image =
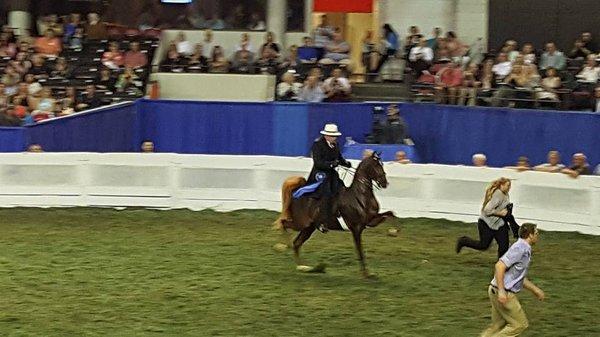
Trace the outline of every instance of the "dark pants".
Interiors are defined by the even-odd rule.
[[[505,254],[509,247],[509,235],[508,226],[506,223],[501,227],[497,231],[492,229],[481,219],[478,220],[479,241],[473,239],[469,237],[464,237],[462,241],[463,246],[472,248],[480,251],[487,250],[491,244],[492,240],[495,239],[498,245],[498,256],[499,258]]]
[[[387,49],[385,54],[382,55],[380,59],[377,68],[373,71],[376,73],[378,73],[390,56],[391,56],[395,55],[396,51],[395,49]]]

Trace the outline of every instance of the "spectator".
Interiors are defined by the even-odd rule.
[[[240,42],[235,48],[235,52],[241,51],[243,50],[251,53],[254,54],[254,48],[251,43],[250,41],[250,37],[248,33],[242,33]]]
[[[566,167],[561,163],[560,155],[558,151],[548,151],[547,160],[549,162],[535,166],[534,169],[536,171],[553,173],[557,173]]]
[[[478,167],[487,167],[487,157],[482,153],[477,153],[472,156],[472,160],[473,166]]]
[[[563,53],[557,50],[554,42],[550,42],[546,44],[546,51],[542,54],[539,67],[540,69],[545,71],[546,69],[551,67],[557,69],[555,70],[561,71],[565,69],[566,65],[566,59]]]
[[[379,54],[374,39],[372,30],[367,30],[364,37],[362,41],[362,55],[361,62],[364,67],[367,74],[372,73],[376,71],[379,59]]]
[[[418,77],[421,75],[422,71],[427,70],[432,64],[434,56],[433,50],[426,46],[426,41],[422,38],[420,38],[417,46],[413,47],[410,51],[409,56],[409,65],[413,70],[414,75]]]
[[[577,39],[574,44],[574,46],[571,50],[568,55],[569,58],[574,59],[586,59],[592,52],[588,49],[585,46],[583,42],[579,39]]]
[[[459,58],[462,63],[462,58],[466,55],[469,49],[469,46],[461,42],[453,31],[446,32],[446,48],[448,51],[450,58],[454,59]]]
[[[71,77],[71,70],[66,60],[62,57],[61,57],[59,58],[58,58],[55,64],[54,68],[50,73],[50,77],[55,78],[60,78],[67,79]]]
[[[413,47],[417,46],[422,36],[420,33],[420,29],[416,26],[411,26],[405,39],[405,51],[407,55]]]
[[[536,57],[534,49],[532,44],[530,43],[525,43],[523,46],[521,54],[523,56],[525,65],[526,64],[535,64],[536,62]]]
[[[397,151],[395,155],[395,162],[401,164],[409,164],[413,162],[406,156],[406,155],[405,151]]]
[[[84,48],[83,47],[83,39],[84,35],[83,28],[81,28],[77,27],[73,35],[70,39],[69,44],[69,48],[74,50],[79,51]]]
[[[63,34],[63,29],[62,25],[58,23],[59,19],[57,14],[51,14],[46,16],[41,17],[37,22],[38,33],[45,36],[48,30],[53,30],[54,34],[59,36]]]
[[[42,145],[36,144],[32,144],[28,146],[27,152],[32,153],[42,153],[44,152],[41,146]]]
[[[432,38],[431,38],[427,40],[427,46],[433,50],[435,52],[438,48],[439,41],[442,31],[440,27],[435,27],[432,33]]]
[[[185,33],[181,31],[180,31],[177,36],[176,41],[177,52],[182,56],[188,56],[192,54],[193,52],[194,47],[192,43],[186,39]]]
[[[77,95],[76,88],[72,86],[66,87],[65,96],[61,102],[62,107],[61,111],[61,115],[66,115],[74,113],[72,112],[83,110],[79,106],[80,100]]]
[[[148,62],[147,55],[140,50],[139,42],[130,42],[130,51],[126,52],[124,58],[123,63],[125,67],[130,67],[134,69],[141,68],[147,65]]]
[[[298,57],[302,63],[316,63],[320,56],[322,49],[314,46],[312,38],[307,36],[303,38],[303,44],[298,50]]]
[[[17,72],[21,75],[25,75],[29,70],[31,68],[32,64],[28,59],[28,54],[24,52],[19,52],[16,54],[16,58],[13,64],[13,66]]]
[[[330,43],[332,39],[334,31],[332,27],[328,25],[328,20],[327,15],[323,14],[321,17],[321,22],[315,29],[313,33],[315,46],[319,48],[326,48]]]
[[[209,71],[212,73],[220,73],[227,72],[229,68],[229,63],[225,57],[223,50],[221,46],[218,45],[213,48],[212,55],[210,61],[210,66]]]
[[[269,46],[265,46],[262,50],[261,56],[257,62],[257,66],[260,70],[261,73],[270,74],[275,74],[279,65],[277,52]]]
[[[9,101],[9,97],[6,93],[6,87],[4,83],[0,83],[0,109],[6,108],[8,105]]]
[[[295,78],[293,74],[294,73],[286,72],[281,76],[281,82],[277,86],[277,100],[282,101],[298,101],[298,96],[302,88],[301,83],[295,82]]]
[[[254,54],[247,50],[243,49],[236,52],[232,61],[231,70],[236,73],[252,74],[255,72],[254,61]]]
[[[2,77],[2,81],[0,82],[5,85],[6,89],[5,90],[9,92],[13,92],[17,89],[16,88],[19,83],[21,78],[20,76],[13,67],[9,65],[5,69],[5,73]]]
[[[523,102],[521,99],[529,99],[536,83],[530,68],[519,65],[514,65],[512,68],[511,74],[505,78],[499,89],[493,94],[492,105],[496,107],[508,105],[510,99],[515,98],[520,99],[516,102],[520,105],[517,107],[522,107]]]
[[[23,53],[26,55],[33,53],[34,51],[30,43],[27,39],[23,39],[18,43],[17,52],[19,53]]]
[[[77,29],[79,28],[83,29],[83,25],[81,21],[81,15],[78,13],[71,13],[69,17],[69,21],[65,24],[64,28],[63,41],[64,43],[69,44],[71,39],[75,34]]]
[[[463,105],[468,104],[466,105],[472,106],[476,105],[476,101],[478,90],[482,83],[478,80],[480,77],[478,64],[471,62],[468,67],[464,73],[464,76],[462,86],[460,89],[458,104]]]
[[[0,33],[0,58],[5,57],[14,58],[17,52],[17,48],[15,44],[10,41],[9,42],[9,37],[7,33]]]
[[[351,86],[349,80],[343,76],[342,70],[340,68],[336,68],[331,72],[331,77],[325,80],[323,87],[325,92],[326,97],[326,101],[331,102],[341,102],[350,100]]]
[[[514,40],[507,40],[501,50],[503,53],[507,54],[507,57],[510,62],[514,62],[517,56],[520,54],[518,50],[518,45],[516,41]]]
[[[183,64],[183,59],[180,55],[177,50],[176,44],[173,40],[169,45],[167,52],[167,56],[166,60],[161,63],[163,67],[170,71],[176,72],[180,72],[183,70],[179,66]]]
[[[56,115],[54,114],[56,107],[56,100],[52,97],[50,88],[43,88],[41,91],[41,97],[38,102],[36,106],[34,106],[32,114],[33,120],[37,122],[46,119],[52,118]]]
[[[86,88],[85,94],[80,101],[81,102],[77,106],[79,110],[98,108],[98,107],[102,106],[102,102],[96,93],[96,89],[94,85],[87,85]]]
[[[88,18],[87,22],[84,26],[84,30],[88,40],[100,40],[107,39],[108,34],[107,28],[105,23],[100,21],[100,16],[96,13],[89,13],[87,17]]]
[[[512,69],[512,64],[508,59],[508,57],[506,53],[500,53],[497,58],[496,63],[492,68],[493,73],[495,74],[496,80],[502,80],[508,76],[511,73]]]
[[[51,29],[47,29],[43,37],[36,38],[36,52],[40,53],[47,57],[57,57],[62,50],[62,43],[60,39],[56,37],[54,31]]]
[[[596,55],[590,53],[586,58],[586,63],[583,67],[581,71],[576,75],[577,81],[582,83],[594,85],[597,83],[600,75],[600,67],[597,66]]]
[[[203,56],[207,58],[207,59],[211,58],[211,54],[215,45],[215,44],[213,40],[213,31],[210,29],[206,29],[204,32],[204,37],[202,41],[203,47]]]
[[[587,175],[591,174],[589,165],[587,162],[587,157],[582,153],[577,153],[573,155],[572,161],[572,165],[567,168],[562,169],[561,172],[568,175],[573,178],[576,178],[581,175]]]
[[[12,102],[13,106],[13,115],[18,118],[22,120],[24,120],[29,114],[28,107],[25,103],[23,98],[24,97],[15,95],[13,98]]]
[[[326,53],[324,54],[323,59],[320,60],[320,63],[327,64],[337,63],[344,64],[348,65],[350,63],[349,56],[350,49],[350,45],[345,41],[340,33],[336,31],[333,34],[333,39],[325,48]]]
[[[262,54],[264,49],[267,47],[271,48],[276,54],[278,58],[280,55],[280,50],[281,52],[280,46],[276,43],[274,41],[275,37],[273,32],[267,32],[265,36],[265,43],[260,47],[259,54]]]
[[[109,91],[113,91],[115,88],[116,81],[114,77],[112,76],[111,71],[107,68],[102,68],[100,71],[100,75],[97,81],[96,82],[96,88],[101,89]]]
[[[28,90],[27,103],[30,110],[32,111],[36,109],[40,101],[42,93],[42,87],[39,83],[35,82],[36,83],[33,83],[28,86]]]
[[[319,81],[318,77],[314,75],[309,75],[301,91],[299,96],[299,100],[307,102],[322,102],[324,98],[324,93],[322,88],[322,84]]]
[[[546,77],[541,80],[541,86],[536,93],[537,99],[541,100],[545,100],[558,101],[559,99],[558,95],[555,90],[559,89],[562,85],[561,80],[556,69],[552,68],[548,68],[546,71]]]
[[[250,16],[250,21],[247,27],[248,30],[257,31],[262,31],[266,29],[266,25],[264,20],[262,19],[260,14],[257,12],[253,12]]]
[[[118,69],[122,66],[124,62],[124,58],[122,53],[119,49],[119,43],[114,41],[109,43],[109,50],[103,53],[102,58],[102,64],[107,67],[114,70]]]
[[[288,54],[280,65],[280,69],[289,70],[294,70],[300,66],[301,62],[301,61],[298,54],[298,47],[295,45],[293,45],[289,47]]]
[[[140,148],[142,153],[153,153],[155,148],[153,142],[149,140],[144,140],[142,143]]]
[[[458,90],[463,82],[463,73],[460,67],[460,61],[457,60],[449,63],[439,71],[436,75],[435,89],[436,93],[436,102],[442,104],[456,104],[458,96]]]
[[[581,35],[581,40],[583,44],[583,47],[589,50],[593,53],[595,53],[599,51],[598,47],[593,39],[591,32],[583,32]]]
[[[600,87],[596,87],[594,90],[594,102],[593,109],[591,109],[595,112],[600,112]]]
[[[115,85],[117,92],[128,92],[133,93],[136,95],[141,95],[142,93],[140,89],[141,83],[138,77],[131,67],[126,67],[123,73],[119,77]],[[95,86],[94,88],[94,94],[95,92]]]
[[[364,160],[371,157],[373,155],[374,151],[371,149],[365,149],[362,153],[362,160]]]
[[[188,63],[189,67],[190,66],[200,67],[201,70],[206,71],[208,70],[208,60],[204,55],[204,49],[202,44],[201,43],[197,43],[194,48],[194,52],[190,57]]]
[[[529,163],[529,159],[528,158],[524,156],[520,156],[517,161],[516,166],[508,166],[504,168],[512,169],[516,170],[520,172],[531,170],[531,167]]]
[[[381,69],[390,56],[394,56],[397,52],[399,48],[399,39],[398,35],[392,27],[392,25],[385,23],[382,28],[382,40],[384,47],[385,45],[385,50],[382,54],[380,58],[377,66],[374,72],[379,73]]]
[[[44,58],[39,54],[35,54],[32,58],[32,65],[27,74],[31,74],[36,80],[38,79],[47,78],[50,72],[46,67]],[[7,67],[7,71],[8,73],[8,69]]]
[[[381,144],[405,144],[408,137],[408,129],[406,123],[402,117],[400,116],[398,106],[395,104],[390,104],[387,109],[387,119],[385,124],[383,127],[383,139],[381,139]]]

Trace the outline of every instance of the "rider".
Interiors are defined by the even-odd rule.
[[[326,124],[324,128],[319,134],[324,135],[314,142],[311,149],[311,153],[313,160],[313,166],[308,179],[307,184],[311,184],[321,180],[323,180],[315,192],[309,196],[313,198],[322,199],[321,205],[321,209],[325,216],[321,216],[321,221],[328,219],[333,215],[332,204],[332,199],[344,185],[335,168],[339,165],[349,168],[351,167],[351,163],[343,158],[337,143],[337,138],[341,135],[336,124]],[[319,230],[325,232],[326,228],[320,224]]]

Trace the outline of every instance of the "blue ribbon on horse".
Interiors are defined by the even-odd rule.
[[[317,190],[318,187],[322,184],[326,177],[326,174],[323,172],[317,172],[315,176],[315,177],[317,181],[315,183],[308,185],[302,187],[296,190],[292,195],[294,199],[297,199],[308,193],[312,193]]]

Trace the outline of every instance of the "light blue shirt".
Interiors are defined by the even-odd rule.
[[[522,290],[524,281],[528,270],[531,258],[531,246],[526,240],[519,238],[500,259],[507,267],[504,277],[504,286],[505,290],[516,293]],[[491,282],[492,285],[497,287],[496,277]]]

